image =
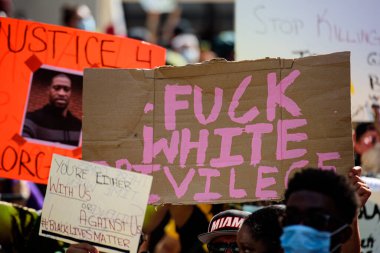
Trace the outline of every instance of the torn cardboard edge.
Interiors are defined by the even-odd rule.
[[[350,55],[350,52],[346,51],[341,53],[340,52],[323,55],[317,55],[320,57],[318,62],[315,61],[315,56],[310,56],[302,58],[293,59],[273,58],[266,58],[254,60],[236,61],[228,61],[222,58],[219,58],[195,64],[189,64],[185,66],[164,66],[151,69],[143,69],[146,78],[157,79],[200,76],[204,75],[216,75],[224,73],[224,70],[217,71],[218,65],[230,65],[231,72],[237,73],[242,72],[251,71],[253,67],[255,71],[266,70],[270,70],[274,68],[283,69],[291,69],[296,64],[304,66],[311,66],[342,63],[346,60],[347,54]],[[334,61],[331,61],[331,56],[335,57]],[[211,74],[211,67],[213,71]]]

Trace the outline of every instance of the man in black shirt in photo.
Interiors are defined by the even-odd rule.
[[[22,136],[52,142],[56,142],[68,145],[77,146],[79,145],[80,134],[82,125],[81,120],[77,118],[69,111],[68,107],[70,102],[72,87],[72,82],[68,75],[64,74],[58,74],[53,77],[48,89],[49,99],[49,103],[40,109],[32,112],[28,112],[26,116]]]

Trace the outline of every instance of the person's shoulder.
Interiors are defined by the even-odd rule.
[[[33,120],[35,120],[39,118],[44,116],[45,115],[44,111],[44,107],[37,109],[33,111],[27,112],[26,117],[27,118]]]
[[[69,111],[68,112],[67,116],[70,120],[70,123],[73,125],[78,127],[81,128],[82,122],[82,121]]]

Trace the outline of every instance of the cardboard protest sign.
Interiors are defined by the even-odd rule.
[[[83,159],[110,165],[116,167],[154,175],[150,203],[239,202],[260,199],[280,199],[290,176],[299,169],[308,166],[335,169],[344,175],[353,165],[349,88],[350,78],[349,52],[293,60],[276,59],[236,62],[214,61],[182,67],[163,67],[152,70],[134,70],[86,69],[84,77],[84,112]],[[106,88],[102,85],[106,80],[110,83]]]
[[[361,252],[366,253],[380,252],[380,179],[365,177],[361,177],[367,184],[371,188],[372,193],[365,206],[360,209],[359,218],[359,223],[361,242]]]
[[[39,234],[45,236],[71,243],[77,241],[88,242],[105,252],[137,252],[138,245],[145,213],[152,181],[151,176],[116,169],[54,154],[52,161],[45,199],[43,207]]]
[[[236,36],[235,51],[237,60],[245,60],[272,57],[295,58],[313,55],[326,54],[339,51],[351,51],[351,106],[352,120],[357,122],[374,120],[372,106],[380,103],[380,53],[379,49],[380,43],[380,34],[379,30],[380,16],[373,13],[380,8],[380,1],[376,0],[359,1],[355,0],[311,0],[307,1],[301,0],[278,1],[274,0],[236,0],[235,17],[235,32]]]
[[[82,89],[83,69],[88,67],[127,68],[151,68],[165,64],[165,49],[143,42],[135,40],[63,27],[7,18],[0,18],[0,170],[0,177],[30,180],[39,183],[47,183],[51,159],[53,152],[72,157],[81,158],[81,147]],[[57,116],[68,108],[67,117]]]

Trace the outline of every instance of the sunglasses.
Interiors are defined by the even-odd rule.
[[[238,253],[239,251],[239,249],[237,243],[209,243],[207,246],[210,253],[223,253],[227,252],[228,249],[230,249],[232,253]]]

